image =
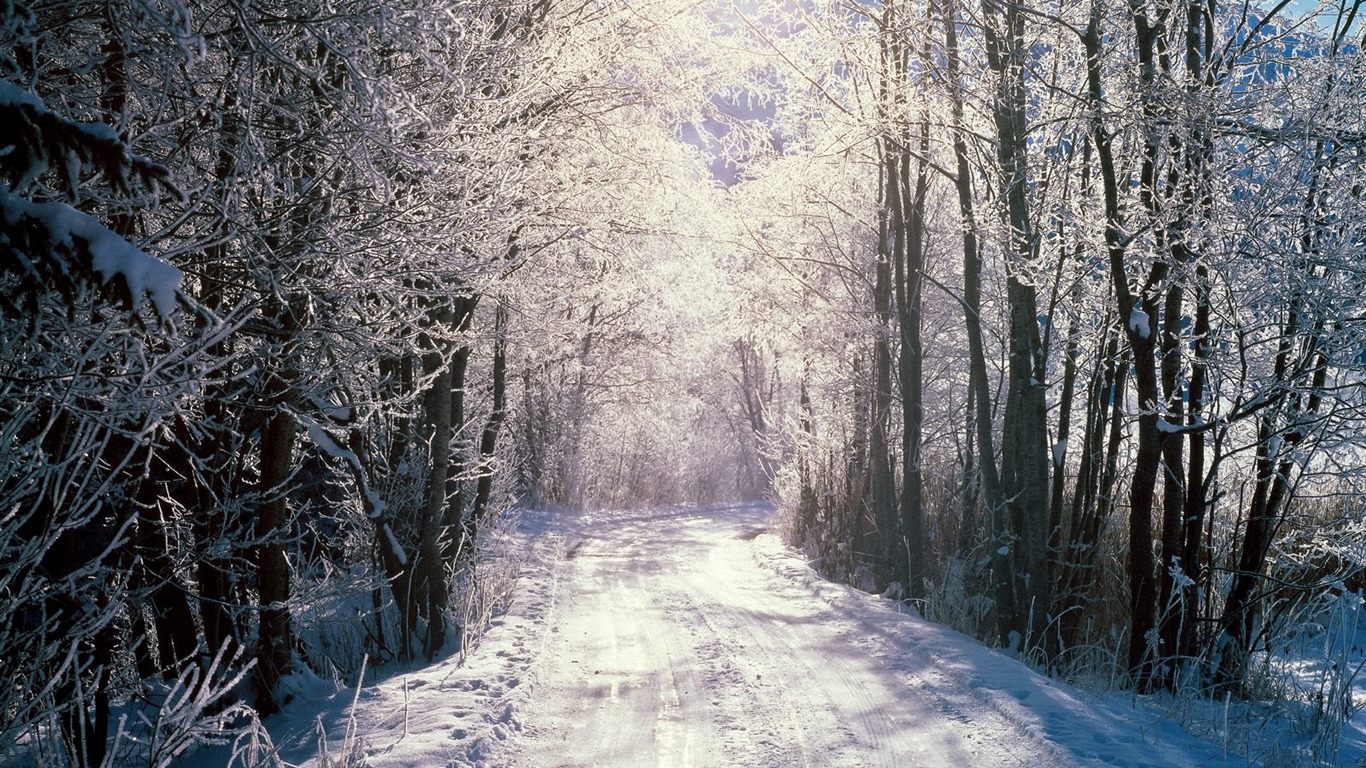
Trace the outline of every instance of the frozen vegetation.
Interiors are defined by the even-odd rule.
[[[873,0],[328,0],[7,0],[0,16],[0,764],[22,768],[674,765],[1362,765],[1360,624],[1366,579],[1366,57],[1359,4],[1238,0]]]

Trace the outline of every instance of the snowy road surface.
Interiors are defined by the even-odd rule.
[[[750,506],[604,513],[525,512],[519,531],[504,543],[524,554],[514,598],[472,654],[405,671],[381,670],[385,678],[360,690],[315,695],[301,690],[298,703],[268,723],[287,766],[363,765],[367,768],[665,768],[790,768],[1070,766],[1245,766],[1217,746],[1222,736],[1206,724],[1207,742],[1190,736],[1159,706],[1125,694],[1087,694],[1036,674],[1013,660],[951,630],[899,613],[891,602],[822,579],[771,533],[771,510]],[[227,761],[200,752],[186,766],[224,765]]]
[[[522,717],[526,730],[521,756],[525,765],[562,766],[855,766],[1057,765],[1062,757],[1049,743],[990,707],[967,702],[973,716],[966,716],[961,686],[944,683],[932,667],[897,669],[876,632],[761,564],[754,541],[764,525],[763,515],[752,508],[712,514],[685,511],[582,524],[570,548],[534,697]]]
[[[548,523],[566,539],[547,627],[534,669],[532,690],[519,717],[523,730],[498,757],[509,766],[587,766],[909,766],[1224,765],[1223,755],[1190,754],[1204,745],[1159,743],[1167,734],[1152,724],[1136,725],[1111,715],[961,635],[894,613],[888,602],[821,581],[766,531],[771,513],[762,507],[710,510],[681,509],[562,518]]]

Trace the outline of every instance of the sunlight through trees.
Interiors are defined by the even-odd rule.
[[[365,664],[412,663],[466,650],[510,588],[496,542],[525,506],[592,508],[764,499],[776,504],[785,536],[825,575],[889,597],[1066,678],[1106,674],[1138,689],[1257,696],[1253,667],[1291,624],[1362,589],[1363,273],[1366,96],[1358,5],[1131,2],[592,0],[98,2],[41,0],[0,6],[0,680],[0,760],[23,753],[48,766],[161,765],[289,702],[292,681],[315,674],[353,680]],[[178,684],[195,692],[172,717],[165,690]]]

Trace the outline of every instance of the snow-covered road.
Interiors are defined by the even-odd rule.
[[[974,707],[970,719],[963,710],[956,685],[945,691],[931,668],[912,673],[895,669],[880,650],[878,633],[761,564],[754,541],[766,522],[766,512],[753,507],[700,513],[690,510],[580,523],[570,543],[545,654],[540,658],[536,692],[523,715],[522,763],[529,766],[880,766],[1057,765],[1060,757],[1049,744],[989,708]]]
[[[1229,768],[1247,765],[1215,744],[1226,737],[1208,729],[1209,742],[1193,738],[1157,705],[1125,694],[1087,694],[1047,678],[961,634],[898,612],[894,603],[822,579],[769,531],[773,512],[764,506],[623,512],[528,511],[503,545],[522,552],[522,571],[511,603],[470,655],[396,673],[362,689],[317,696],[301,690],[299,702],[267,723],[288,766],[362,765],[368,768],[649,768],[672,766],[723,768],[997,766],[1215,766]],[[224,765],[226,761],[201,752],[188,766]]]
[[[529,696],[519,716],[523,733],[507,742],[498,764],[525,766],[730,766],[787,768],[793,766],[908,766],[1225,765],[1222,755],[1197,756],[1204,745],[1159,743],[1176,729],[1128,722],[960,635],[895,613],[888,602],[819,580],[766,530],[772,513],[761,506],[568,516],[546,523],[564,538],[565,549]]]

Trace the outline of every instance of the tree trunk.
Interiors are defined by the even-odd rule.
[[[260,451],[260,490],[263,500],[258,509],[256,530],[257,544],[255,548],[260,611],[256,669],[257,691],[255,708],[264,715],[279,711],[277,687],[281,677],[290,671],[293,645],[290,609],[290,573],[285,544],[289,529],[287,487],[291,474],[296,432],[293,416],[277,405],[275,412],[270,415],[262,432]]]
[[[1086,426],[1081,447],[1077,479],[1074,490],[1059,585],[1060,592],[1057,613],[1061,650],[1077,647],[1083,642],[1081,631],[1091,588],[1097,576],[1095,568],[1101,525],[1109,514],[1108,499],[1117,469],[1116,460],[1122,423],[1124,382],[1127,359],[1122,359],[1117,329],[1108,322],[1107,343],[1097,360],[1088,386]]]
[[[993,435],[994,419],[982,327],[982,252],[978,238],[972,187],[972,171],[969,159],[957,36],[957,12],[953,0],[943,0],[947,78],[952,96],[953,143],[955,159],[955,182],[961,220],[964,284],[964,318],[969,350],[969,401],[976,406],[972,418],[981,473],[983,494],[988,511],[992,541],[991,552],[993,592],[1001,628],[1000,639],[1003,644],[1009,643],[1009,627],[1005,617],[1013,617],[1018,613],[1005,538],[1008,527]]]
[[[874,311],[877,322],[874,343],[874,377],[870,415],[869,440],[869,482],[867,504],[871,518],[861,552],[873,579],[873,588],[879,591],[892,579],[890,554],[899,536],[892,458],[890,454],[891,392],[891,360],[890,337],[892,330],[892,256],[887,247],[890,224],[884,205],[881,225],[882,235],[875,268]]]
[[[1255,485],[1235,574],[1221,615],[1215,652],[1214,681],[1217,689],[1230,690],[1245,683],[1247,663],[1261,606],[1255,589],[1263,582],[1266,561],[1277,530],[1285,518],[1295,490],[1294,469],[1299,465],[1292,455],[1307,436],[1306,425],[1318,412],[1327,378],[1326,357],[1318,346],[1327,324],[1320,318],[1301,340],[1298,321],[1305,308],[1299,299],[1288,308],[1273,378],[1287,389],[1309,385],[1300,394],[1288,396],[1285,406],[1264,409],[1259,419]],[[1294,380],[1308,374],[1310,382]],[[1283,426],[1279,422],[1283,419],[1290,423]]]
[[[1157,369],[1154,328],[1159,316],[1156,296],[1134,296],[1130,290],[1126,268],[1127,232],[1120,204],[1120,183],[1113,157],[1110,135],[1102,118],[1104,102],[1100,68],[1102,59],[1099,4],[1093,4],[1090,22],[1083,39],[1086,50],[1092,136],[1101,173],[1106,221],[1105,235],[1111,282],[1131,354],[1139,406],[1137,450],[1130,485],[1128,580],[1130,593],[1129,668],[1143,689],[1153,682],[1149,639],[1156,626],[1156,590],[1152,522],[1154,492],[1161,456],[1161,435],[1158,429],[1158,410],[1162,403]],[[1151,88],[1153,77],[1155,35],[1141,9],[1134,12],[1138,41],[1142,85]],[[1141,184],[1146,201],[1151,199],[1154,182],[1156,149],[1151,139],[1146,139]],[[1146,286],[1162,286],[1168,267],[1161,259],[1153,265]]]
[[[842,507],[842,525],[848,532],[851,544],[847,558],[848,578],[852,580],[860,566],[866,566],[876,540],[870,512],[869,499],[872,405],[874,398],[864,374],[864,359],[860,353],[855,353],[851,362],[850,379],[853,383],[852,412],[851,416],[854,432],[845,459],[845,474],[844,503]]]
[[[1010,231],[1007,255],[1007,300],[1009,315],[1007,391],[1002,433],[1001,489],[1008,513],[1008,528],[1002,546],[1008,550],[1010,588],[1015,594],[1012,614],[1003,615],[1002,633],[1008,644],[1023,650],[1046,643],[1050,587],[1048,576],[1048,458],[1045,389],[1036,289],[1021,273],[1034,259],[1037,244],[1030,212],[1026,149],[1027,123],[1024,65],[1027,50],[1023,35],[1023,17],[1018,6],[983,2],[983,31],[989,66],[997,83],[992,112],[996,133],[997,160],[1002,178],[1002,216]]]
[[[438,336],[453,327],[454,311],[448,303],[431,312],[432,348],[423,354],[423,370],[432,382],[424,397],[425,437],[429,446],[428,474],[418,529],[417,559],[413,567],[413,599],[419,615],[426,620],[426,632],[423,642],[423,655],[432,660],[444,646],[446,639],[445,615],[449,594],[449,582],[446,575],[447,565],[442,557],[443,520],[448,506],[446,493],[451,456],[451,442],[453,435],[451,385],[451,368],[440,346],[449,343]]]
[[[1049,511],[1049,549],[1051,580],[1056,584],[1061,583],[1061,573],[1065,559],[1064,544],[1075,521],[1075,517],[1064,518],[1065,468],[1070,443],[1071,413],[1076,392],[1078,344],[1080,332],[1078,317],[1074,314],[1070,320],[1065,344],[1063,382],[1062,389],[1058,404],[1058,426],[1052,450],[1053,480],[1051,484]],[[1073,490],[1074,496],[1081,491],[1080,476]]]
[[[1182,662],[1176,656],[1183,625],[1194,617],[1182,601],[1184,593],[1179,586],[1187,576],[1186,567],[1180,560],[1184,541],[1183,515],[1187,490],[1183,440],[1180,434],[1164,434],[1161,441],[1162,513],[1161,555],[1159,563],[1159,640],[1156,662],[1162,670],[1162,682],[1173,683],[1176,671]],[[1183,319],[1184,290],[1179,284],[1170,286],[1166,293],[1162,319],[1161,362],[1161,384],[1167,422],[1180,425],[1184,420],[1184,392],[1179,382],[1183,369],[1181,350],[1181,326]]]
[[[923,478],[920,465],[923,415],[923,386],[922,303],[925,261],[924,247],[926,234],[924,213],[928,188],[929,125],[927,120],[922,123],[914,188],[910,183],[911,154],[901,149],[895,183],[896,199],[892,200],[898,239],[902,242],[895,250],[898,317],[900,332],[899,369],[902,397],[902,488],[899,503],[900,552],[894,560],[899,578],[903,581],[905,598],[920,600],[925,597],[925,547],[923,528]]]
[[[476,542],[479,529],[489,509],[495,471],[494,466],[497,442],[506,414],[506,334],[507,314],[506,305],[500,302],[495,313],[494,344],[492,367],[492,380],[490,384],[492,404],[491,411],[481,436],[480,447],[480,465],[473,508],[470,523],[470,546]]]
[[[464,459],[461,451],[457,450],[452,454],[446,481],[446,493],[447,501],[442,521],[442,559],[448,563],[454,563],[459,560],[462,549],[466,547],[466,537],[471,535],[464,527],[464,496],[462,490],[464,467]],[[466,377],[471,350],[469,343],[461,343],[454,353],[450,368],[451,424],[457,434],[463,430],[465,423],[464,397],[466,386]],[[469,330],[479,299],[478,295],[454,298],[453,332],[463,334]]]
[[[174,680],[186,664],[193,661],[200,646],[194,616],[188,597],[189,592],[177,575],[165,529],[166,523],[159,514],[158,505],[159,492],[154,477],[145,477],[136,481],[138,486],[134,498],[137,520],[134,550],[143,573],[142,578],[148,586],[147,600],[152,613],[159,654],[159,671],[166,680]],[[161,461],[152,461],[150,467],[162,467]],[[143,460],[134,466],[148,466]]]
[[[1181,562],[1190,580],[1183,585],[1179,603],[1186,607],[1187,617],[1181,626],[1175,651],[1182,658],[1195,658],[1199,653],[1197,629],[1198,625],[1200,584],[1208,587],[1208,576],[1203,564],[1202,539],[1206,515],[1207,483],[1205,476],[1205,435],[1203,429],[1190,432],[1185,501],[1183,520]],[[1204,398],[1211,326],[1211,311],[1208,269],[1202,264],[1197,267],[1195,293],[1194,353],[1188,390],[1187,423],[1192,426],[1204,423]]]
[[[801,443],[797,447],[796,462],[800,488],[799,506],[794,533],[796,545],[804,549],[813,538],[822,538],[815,530],[819,511],[819,499],[817,494],[812,452],[815,446],[815,431],[814,410],[809,396],[808,381],[810,374],[810,360],[804,360],[802,376],[799,385],[799,427]]]

